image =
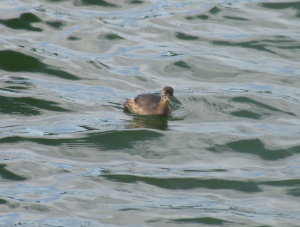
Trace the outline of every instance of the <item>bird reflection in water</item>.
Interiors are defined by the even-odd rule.
[[[141,128],[147,128],[159,130],[168,130],[168,118],[164,116],[156,116],[158,115],[152,116],[144,116],[138,115],[140,116],[134,116],[132,120],[126,120],[129,124],[124,127],[128,129]],[[125,109],[124,110],[125,113],[130,113],[129,110]]]

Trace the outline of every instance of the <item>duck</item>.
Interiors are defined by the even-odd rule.
[[[174,92],[172,87],[167,86],[162,89],[161,96],[148,93],[149,94],[141,94],[137,96],[134,98],[129,99],[124,103],[124,107],[128,109],[130,112],[141,115],[162,115],[166,116],[171,114],[172,112],[171,107],[170,109],[169,102],[172,100]]]

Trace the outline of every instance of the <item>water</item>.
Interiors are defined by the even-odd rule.
[[[0,200],[0,226],[242,226],[300,226],[300,122],[299,118],[300,100],[299,66],[300,50],[300,1],[261,1],[257,0],[231,1],[216,1],[97,0],[45,0],[39,1],[9,0],[0,2],[0,67],[1,73],[0,98],[0,173],[1,177]],[[122,105],[125,100],[141,93],[159,93],[164,86],[172,86],[176,93],[171,105],[174,114],[168,117],[140,116],[124,111]]]

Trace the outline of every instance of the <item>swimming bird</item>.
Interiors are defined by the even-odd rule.
[[[133,113],[139,114],[142,115],[170,115],[172,111],[170,107],[169,108],[169,103],[173,97],[173,88],[171,87],[165,86],[161,92],[161,96],[150,94],[143,94],[139,95],[134,98],[128,99],[124,104],[125,107]]]

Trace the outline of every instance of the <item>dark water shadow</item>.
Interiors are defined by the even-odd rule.
[[[189,16],[185,17],[185,19],[190,20],[200,19],[201,20],[205,20],[209,19],[209,16],[205,15],[197,15],[195,16]]]
[[[60,30],[67,25],[66,24],[66,23],[61,21],[55,20],[53,21],[49,21],[45,22],[48,26],[54,29]]]
[[[72,80],[78,80],[80,79],[76,76],[64,71],[60,70],[58,67],[54,66],[47,65],[43,63],[38,59],[34,57],[15,51],[11,50],[3,50],[1,51],[0,52],[0,69],[7,71],[14,72],[31,72],[42,73],[54,76],[65,79]]]
[[[269,38],[271,39],[265,39],[246,41],[242,42],[234,41],[230,41],[216,40],[210,41],[212,45],[223,46],[233,46],[246,48],[253,49],[255,50],[268,52],[274,54],[280,55],[281,53],[273,51],[269,47],[273,48],[284,49],[300,49],[300,46],[298,41],[284,36],[273,36]]]
[[[295,197],[300,197],[300,180],[298,179],[289,179],[291,180],[287,180],[269,181],[259,182],[260,185],[265,185],[277,187],[284,188],[289,188],[284,190],[284,192],[288,195]]]
[[[226,72],[218,70],[218,69],[214,70],[214,68],[207,70],[205,69],[206,67],[196,63],[196,64],[191,63],[186,60],[182,60],[178,61],[178,60],[166,65],[164,69],[163,68],[164,72],[170,75],[178,77],[178,75],[182,74],[185,75],[191,75],[191,77],[210,79],[212,79],[218,77],[235,77],[239,75],[239,73],[237,72]]]
[[[68,0],[46,0],[46,2],[53,3],[57,3],[61,2],[70,1]]]
[[[264,160],[274,161],[289,157],[295,154],[299,154],[300,152],[300,146],[291,147],[286,149],[275,149],[273,150],[266,148],[265,144],[258,139],[251,139],[247,140],[242,140],[226,143],[228,144],[220,145],[215,145],[207,149],[208,150],[214,152],[222,153],[229,152],[245,153],[255,155],[259,157]]]
[[[217,14],[222,10],[216,6],[215,6],[209,10],[209,13],[212,14]]]
[[[286,54],[281,51],[276,51],[275,47],[276,48],[281,49],[299,49],[300,47],[299,43],[297,39],[278,39],[279,36],[269,36],[269,38],[261,37],[256,38],[252,38],[252,40],[240,41],[235,38],[228,40],[216,40],[204,38],[200,36],[189,35],[179,32],[175,33],[176,38],[187,41],[204,41],[205,43],[209,43],[216,46],[233,47],[239,47],[261,51],[282,56]],[[249,19],[238,16],[229,16],[225,14],[228,12],[233,13],[229,10],[223,7],[215,6],[207,12],[208,13],[197,15],[198,14],[186,16],[185,19],[190,21],[199,19],[202,20],[208,20],[213,21],[216,19],[218,22],[227,23],[225,22],[232,23],[232,21],[236,21],[240,23],[248,23]],[[295,17],[300,17],[300,2],[280,2],[276,3],[270,2],[256,4],[261,7],[275,10],[292,9],[296,10]],[[221,14],[222,18],[218,15]]]
[[[0,24],[2,24],[12,29],[22,29],[30,31],[40,32],[44,31],[42,29],[34,27],[30,24],[35,23],[43,22],[38,18],[38,17],[31,13],[22,13],[19,18],[10,19],[4,20],[0,20]]]
[[[42,145],[58,147],[64,147],[61,149],[73,150],[75,151],[85,149],[88,147],[96,148],[102,151],[121,150],[119,151],[125,152],[132,155],[144,153],[143,155],[149,155],[145,153],[150,149],[135,148],[136,142],[141,142],[146,143],[150,141],[155,141],[165,136],[162,134],[154,131],[148,130],[122,130],[120,131],[113,131],[90,133],[86,133],[83,137],[69,138],[50,138],[52,136],[35,138],[36,137],[28,137],[14,136],[2,138],[0,139],[0,143],[5,144],[13,144],[26,142],[30,142],[35,143],[38,145]]]
[[[28,89],[28,88],[21,86],[8,86],[4,88],[0,88],[0,90],[5,91],[18,93],[24,90]]]
[[[223,16],[223,18],[231,20],[244,21],[250,21],[248,19],[239,17],[231,16]]]
[[[275,39],[274,40],[270,40],[269,42],[273,43],[277,44],[275,43],[281,44],[276,46],[276,47],[280,49],[300,49],[300,45],[298,40],[292,39],[290,37],[284,36],[274,36]]]
[[[239,117],[249,118],[259,120],[257,119],[262,119],[263,117],[263,115],[261,114],[256,113],[251,111],[245,110],[239,110],[241,111],[236,111],[230,112],[231,115]]]
[[[14,181],[22,181],[30,179],[27,177],[21,176],[14,173],[6,169],[6,165],[4,164],[0,164],[0,175],[2,179]]]
[[[250,40],[252,41],[239,42],[229,41],[216,40],[210,42],[214,45],[223,46],[228,46],[226,47],[232,46],[241,47],[245,48],[254,49],[256,50],[268,52],[273,54],[277,54],[277,53],[267,48],[268,45],[266,43],[265,44],[263,39],[262,41]],[[267,42],[270,40],[264,40],[267,41]]]
[[[9,202],[7,200],[1,199],[0,200],[0,205],[7,204]]]
[[[11,76],[10,78],[13,80],[5,80],[4,82],[6,86],[3,86],[0,90],[7,91],[11,92],[18,93],[23,91],[34,87],[34,84],[28,81],[28,79],[21,77],[17,77]]]
[[[255,182],[245,181],[238,181],[218,179],[209,179],[187,178],[161,178],[147,177],[131,175],[124,175],[108,174],[106,175],[101,175],[101,177],[114,182],[131,183],[141,182],[161,188],[172,190],[191,190],[197,188],[218,189],[222,189],[238,191],[246,193],[254,193],[262,191]]]
[[[185,34],[185,33],[178,32],[174,35],[177,36],[175,37],[179,39],[188,41],[199,40],[199,37]]]
[[[265,185],[275,186],[280,187],[285,187],[290,186],[288,187],[294,186],[292,187],[296,186],[300,186],[300,179],[291,179],[289,180],[284,180],[272,181],[268,181],[260,182],[260,184]]]
[[[135,5],[144,4],[145,2],[146,1],[136,0],[129,0],[124,2],[128,4]]]
[[[43,212],[49,212],[52,210],[50,209],[45,205],[39,204],[35,204],[33,205],[25,206],[23,207],[27,210],[32,210],[34,213],[34,211]]]
[[[72,35],[71,35],[67,37],[67,40],[70,41],[79,41],[82,39],[80,37]]]
[[[104,40],[115,41],[120,40],[124,40],[124,38],[114,33],[104,33],[106,34],[102,34],[98,36],[99,39]]]
[[[126,120],[127,123],[130,123],[124,127],[127,129],[146,128],[160,130],[164,130],[162,131],[168,130],[168,117],[164,116],[160,116],[156,115],[152,116],[134,115],[132,116],[134,116],[132,120]],[[124,109],[125,114],[126,113],[130,113],[128,110]]]
[[[228,170],[226,169],[198,169],[200,170],[196,169],[185,169],[187,170],[183,170],[183,172],[228,172]]]
[[[230,222],[222,220],[222,219],[215,218],[209,217],[202,217],[200,218],[185,218],[171,219],[167,220],[172,223],[183,224],[193,224],[191,223],[198,224],[213,225],[217,225],[219,226],[225,224],[229,224]]]
[[[300,187],[298,183],[297,187],[289,189],[288,189],[284,192],[287,192],[285,193],[294,197],[300,197]]]
[[[174,62],[173,65],[183,68],[188,69],[193,67],[191,66],[187,63],[184,61],[176,61],[178,62]]]
[[[272,2],[260,3],[258,5],[265,8],[280,10],[290,8],[298,10],[300,10],[300,3],[299,1],[291,2],[282,2],[284,1],[276,3]]]
[[[5,83],[10,84],[17,84],[28,85],[32,85],[32,83],[30,82],[28,82],[28,78],[23,77],[19,76],[11,76],[10,78],[13,80],[6,80]]]
[[[75,0],[74,3],[75,6],[79,6],[83,5],[87,6],[91,6],[95,7],[95,6],[111,8],[120,8],[120,6],[104,0]]]
[[[246,103],[252,106],[253,108],[251,109],[255,109],[260,110],[260,113],[253,112],[248,110],[244,110],[234,111],[230,113],[235,116],[248,118],[257,119],[261,119],[265,116],[267,116],[271,115],[271,112],[274,112],[287,114],[292,116],[296,116],[294,113],[286,111],[284,111],[270,105],[266,104],[262,102],[257,101],[248,97],[242,97],[236,97],[232,98],[232,101],[244,104]]]
[[[202,20],[206,20],[210,19],[213,20],[214,16],[214,15],[218,15],[221,11],[224,12],[224,9],[220,9],[222,8],[215,6],[209,10],[208,13],[211,14],[211,17],[205,14],[196,15],[192,16],[189,16],[185,17],[185,19],[190,20],[194,20],[198,19]],[[236,16],[223,16],[223,18],[231,20],[242,21],[249,21],[248,19]]]
[[[174,36],[178,39],[186,41],[199,41],[207,43],[210,43],[211,45],[229,47],[239,47],[261,51],[267,52],[272,54],[281,55],[282,55],[282,53],[274,50],[274,48],[283,49],[300,49],[300,46],[298,40],[289,38],[284,36],[270,36],[269,39],[264,38],[264,39],[245,41],[236,41],[236,39],[232,40],[234,41],[228,40],[216,40],[208,39],[198,36],[191,35],[180,32],[176,32]],[[244,21],[247,21],[247,19],[240,18],[236,17],[230,17],[225,19]],[[198,16],[194,17],[190,16],[185,19],[192,20],[195,18],[198,18]],[[300,18],[300,14],[299,12],[299,16]]]
[[[70,110],[60,107],[58,103],[52,101],[48,101],[43,99],[39,99],[28,97],[12,97],[0,96],[0,113],[4,114],[17,115],[22,115],[29,116],[40,115],[41,113],[40,109],[45,110],[63,112],[69,112]]]

